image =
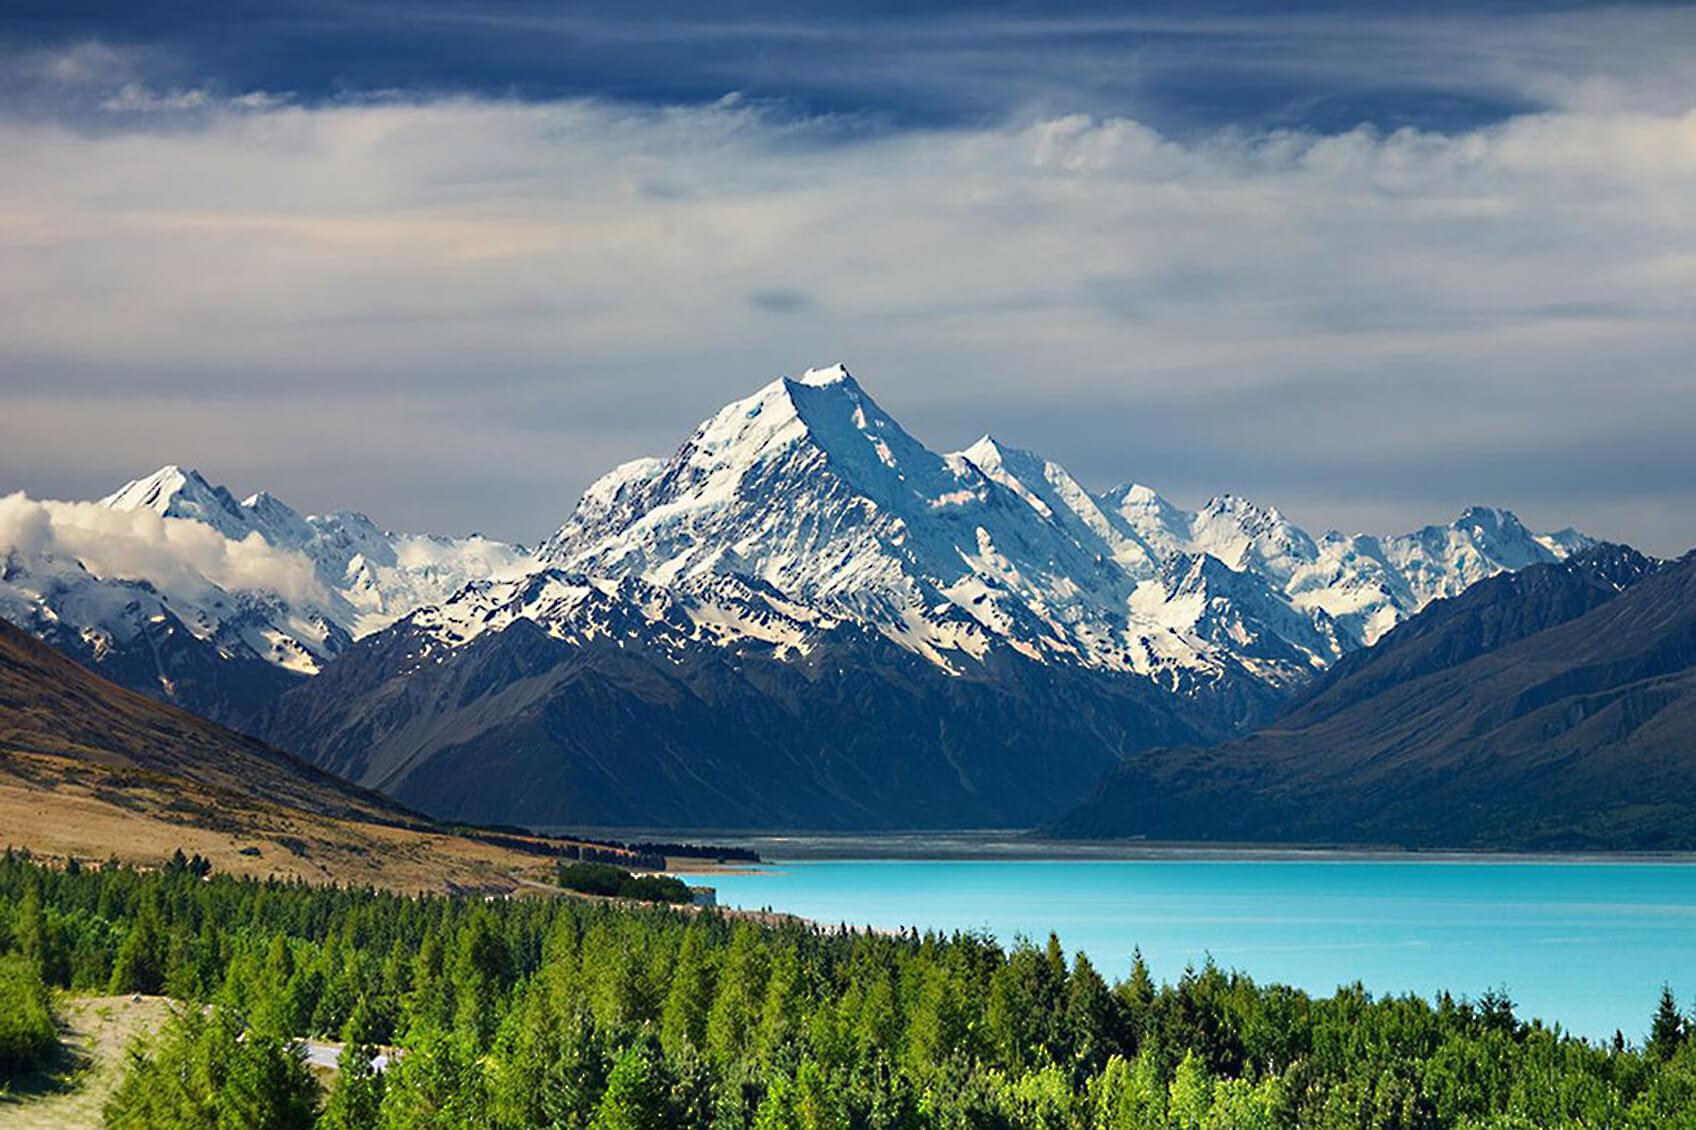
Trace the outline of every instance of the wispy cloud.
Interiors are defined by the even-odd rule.
[[[252,91],[238,95],[221,97],[204,88],[178,88],[162,91],[156,90],[142,83],[131,82],[123,85],[114,93],[101,100],[100,109],[117,113],[179,113],[187,111],[222,109],[236,111],[271,110],[286,104],[291,100],[289,95],[260,91]]]

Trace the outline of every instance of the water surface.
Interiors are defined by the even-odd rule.
[[[782,910],[827,923],[989,932],[1005,943],[1021,935],[1040,941],[1055,930],[1069,951],[1084,950],[1109,978],[1122,976],[1139,946],[1157,978],[1172,980],[1210,954],[1223,966],[1321,994],[1357,980],[1376,993],[1450,991],[1473,998],[1490,988],[1506,988],[1525,1017],[1536,1016],[1588,1037],[1642,1039],[1663,982],[1670,982],[1687,1005],[1696,993],[1696,866],[1686,862],[1448,858],[1250,857],[1218,852],[1128,859],[777,859],[759,873],[713,877],[722,905]]]

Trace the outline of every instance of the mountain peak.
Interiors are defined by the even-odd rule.
[[[1006,443],[986,431],[980,438],[957,454],[987,473],[1011,463],[1029,464],[1038,468],[1045,467],[1046,461],[1036,454]]]
[[[1139,483],[1131,482],[1109,491],[1107,497],[1125,504],[1145,505],[1160,501],[1160,496],[1153,488]]]
[[[1213,497],[1202,508],[1201,515],[1233,515],[1276,522],[1284,521],[1284,517],[1276,507],[1261,504],[1244,496],[1228,492]]]
[[[186,492],[193,494],[209,493],[214,489],[197,470],[167,463],[151,474],[127,482],[116,491],[102,499],[100,504],[112,509],[128,511],[144,508],[153,509],[163,514],[177,495]]]
[[[151,474],[131,481],[100,501],[100,505],[114,510],[130,512],[146,509],[165,517],[193,519],[214,527],[227,536],[239,539],[248,531],[248,521],[239,504],[226,488],[211,483],[197,470],[169,463]]]
[[[844,363],[837,362],[828,366],[806,369],[794,382],[798,384],[813,387],[823,387],[842,384],[854,384],[853,378]]]
[[[1483,505],[1471,505],[1453,523],[1458,527],[1476,527],[1488,529],[1523,527],[1521,521],[1512,511]]]

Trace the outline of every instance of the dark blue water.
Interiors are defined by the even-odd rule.
[[[1223,966],[1321,994],[1357,980],[1376,993],[1451,991],[1468,997],[1505,986],[1525,1017],[1535,1016],[1590,1038],[1610,1038],[1617,1027],[1635,1041],[1645,1033],[1663,981],[1671,983],[1686,1005],[1696,994],[1696,864],[1570,861],[1152,858],[1131,860],[813,860],[771,864],[762,874],[714,876],[722,905],[782,910],[830,924],[986,930],[1006,943],[1021,934],[1041,942],[1053,929],[1069,950],[1085,950],[1105,975],[1121,976],[1139,946],[1157,977],[1172,980],[1210,954]]]

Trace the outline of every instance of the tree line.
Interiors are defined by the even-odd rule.
[[[1205,964],[1158,983],[1140,957],[1115,980],[1053,939],[1004,945],[976,934],[887,934],[556,897],[440,897],[193,874],[193,868],[53,870],[10,853],[0,865],[0,951],[44,984],[77,991],[166,993],[191,1005],[135,1056],[106,1113],[108,1126],[158,1128],[226,1126],[363,1130],[480,1127],[760,1127],[1092,1127],[1130,1129],[1696,1127],[1696,1052],[1689,1023],[1669,993],[1641,1046],[1621,1039],[1598,1045],[1520,1018],[1503,993],[1470,1000],[1371,995],[1356,984],[1321,998]],[[341,1069],[326,1092],[301,1062],[295,1040],[316,1036],[346,1040]],[[390,1048],[399,1054],[380,1072],[372,1061]]]
[[[556,864],[556,882],[561,888],[582,893],[650,902],[691,903],[695,895],[690,887],[680,879],[665,875],[636,875],[625,869],[607,864],[575,862]]]

